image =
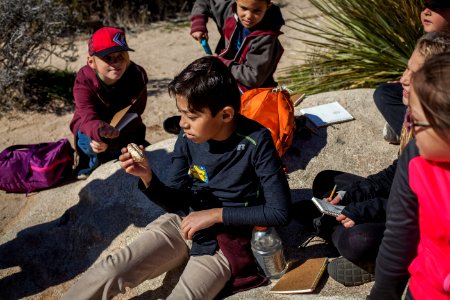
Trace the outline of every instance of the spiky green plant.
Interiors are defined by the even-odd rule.
[[[293,38],[303,42],[308,46],[306,51],[299,51],[299,56],[306,60],[301,64],[281,69],[279,81],[295,91],[310,94],[334,90],[369,87],[374,87],[380,83],[392,80],[397,80],[401,75],[414,48],[416,41],[423,33],[420,18],[420,12],[423,6],[422,0],[310,0],[311,4],[322,13],[324,21],[319,20],[315,26],[308,17],[294,12],[295,18],[287,22],[287,26],[303,34],[307,38]]]

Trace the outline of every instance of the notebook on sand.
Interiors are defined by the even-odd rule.
[[[339,102],[336,101],[331,103],[320,105],[312,107],[301,109],[300,112],[308,118],[315,126],[320,127],[328,125],[335,123],[339,123],[355,119],[353,117]]]
[[[278,281],[270,291],[271,293],[292,294],[313,292],[317,286],[318,283],[323,274],[327,264],[328,260],[325,256],[320,258],[314,258],[308,259],[300,265],[296,266],[284,274]]]

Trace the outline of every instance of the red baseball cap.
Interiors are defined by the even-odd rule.
[[[98,56],[100,57],[108,55],[115,52],[126,51],[134,51],[133,49],[129,48],[126,42],[125,33],[121,30],[116,28],[110,27],[103,27],[95,32],[91,37],[88,44],[90,56]]]

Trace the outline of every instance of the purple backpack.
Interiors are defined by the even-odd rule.
[[[64,138],[55,142],[25,145],[16,145],[8,147],[0,153],[0,189],[8,192],[21,193],[26,193],[51,187],[55,185],[72,174],[72,170],[74,158],[74,151],[68,139]]]

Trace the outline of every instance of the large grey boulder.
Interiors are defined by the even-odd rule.
[[[22,195],[0,194],[7,201],[23,201],[21,209],[13,215],[1,215],[5,220],[0,239],[0,299],[58,299],[64,291],[68,289],[84,271],[113,251],[129,243],[143,230],[146,225],[164,212],[137,190],[137,179],[125,173],[115,160],[99,167],[86,181],[78,181],[40,192],[28,198]],[[308,97],[295,111],[298,116],[300,108],[335,101],[339,101],[354,116],[356,120],[320,129],[316,135],[297,135],[292,146],[285,159],[289,172],[289,181],[294,202],[310,199],[312,181],[318,172],[325,169],[343,170],[365,176],[378,171],[387,166],[396,158],[397,146],[390,145],[382,139],[383,120],[373,104],[371,88],[347,91],[324,93]],[[317,293],[308,295],[283,296],[269,294],[270,285],[234,295],[230,299],[364,299],[372,284],[367,284],[359,287],[345,288],[325,275],[319,286]],[[294,220],[290,225],[280,230],[285,246],[287,259],[291,261],[330,254],[330,248],[321,241],[316,241],[306,248],[299,248],[308,234]],[[157,299],[165,296],[176,282],[180,269],[148,281],[117,298],[122,299]],[[175,137],[147,147],[146,152],[156,173],[164,179]]]

